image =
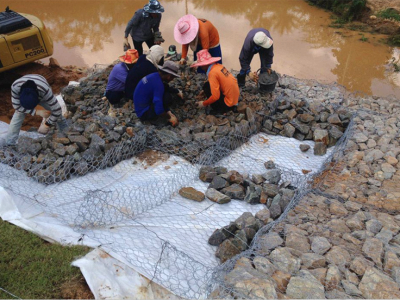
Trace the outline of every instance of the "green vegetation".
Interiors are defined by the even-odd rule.
[[[364,36],[364,34],[361,35],[363,36],[359,39],[364,42],[368,41],[368,38]]]
[[[388,39],[388,44],[392,46],[399,47],[400,47],[400,34],[398,34],[393,36]]]
[[[70,294],[71,290],[82,284],[83,277],[79,269],[70,265],[73,260],[89,252],[90,248],[78,246],[70,247],[63,246],[46,242],[33,234],[19,228],[0,219],[0,287],[21,298],[43,298],[75,298],[74,293]],[[13,297],[6,293],[0,290],[0,299]],[[89,290],[89,294],[85,297],[92,297]]]
[[[396,21],[400,21],[400,15],[398,11],[394,9],[390,8],[387,9],[382,11],[381,11],[376,15],[381,18],[394,20]]]
[[[366,4],[366,0],[309,0],[310,3],[329,10],[333,12],[338,15],[338,19],[342,22],[349,22],[355,20],[359,17],[361,13],[364,9]]]

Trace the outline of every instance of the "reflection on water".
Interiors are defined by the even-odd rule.
[[[248,31],[255,27],[263,27],[269,30],[274,40],[275,54],[273,68],[280,73],[303,78],[316,79],[322,82],[336,82],[345,86],[351,91],[358,91],[379,96],[395,95],[400,98],[400,77],[388,69],[387,65],[393,56],[399,58],[399,50],[378,43],[381,36],[364,34],[343,30],[329,28],[329,14],[312,6],[301,0],[241,0],[237,1],[219,0],[161,0],[162,4],[165,8],[160,28],[166,41],[164,45],[165,50],[170,44],[176,44],[173,37],[173,29],[176,22],[183,14],[190,13],[210,20],[219,30],[224,63],[229,69],[240,69],[238,58],[243,41]],[[142,8],[147,1],[123,0],[20,0],[8,1],[0,0],[0,8],[5,8],[8,4],[12,10],[36,15],[44,21],[55,43],[54,57],[63,65],[91,66],[96,63],[107,64],[115,60],[122,52],[123,37],[126,24],[137,9]],[[256,56],[252,64],[253,71],[259,68],[259,60]],[[360,41],[362,37],[367,38],[367,42]]]

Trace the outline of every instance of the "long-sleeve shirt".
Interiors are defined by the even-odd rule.
[[[133,99],[133,95],[136,87],[141,79],[146,76],[153,73],[157,72],[157,68],[155,67],[153,63],[146,59],[146,55],[141,55],[135,65],[130,69],[126,78],[125,87],[125,94],[129,99]]]
[[[127,38],[129,34],[131,35],[133,40],[137,42],[143,42],[152,38],[154,32],[159,31],[159,28],[161,20],[161,14],[157,14],[159,17],[154,18],[150,15],[146,17],[143,14],[143,9],[138,9],[134,15],[128,23],[125,30],[125,38]]]
[[[125,89],[125,85],[126,79],[128,75],[128,69],[124,62],[120,62],[114,66],[109,76],[106,88],[106,91],[124,91]]]
[[[251,30],[250,30],[246,37],[240,53],[239,59],[242,71],[250,70],[250,65],[253,58],[254,54],[259,53],[264,58],[262,58],[265,62],[267,67],[270,67],[273,62],[274,51],[273,50],[273,45],[267,49],[260,47],[255,44],[253,39],[256,33],[260,31],[264,32],[268,37],[272,39],[271,35],[270,35],[269,31],[263,28],[256,28]]]
[[[159,115],[165,112],[163,103],[164,89],[164,85],[160,76],[158,72],[157,73],[153,73],[142,78],[139,82],[135,90],[133,99],[136,113],[139,118],[154,104],[154,110],[157,115]]]
[[[237,104],[238,102],[240,92],[236,78],[221,64],[216,63],[209,68],[208,78],[210,85],[212,95],[205,101],[203,103],[204,106],[207,106],[217,101],[220,97],[221,91],[225,97],[224,100],[227,106],[231,107]]]
[[[203,19],[198,19],[199,25],[198,42],[201,46],[202,48],[200,49],[209,49],[214,47],[218,45],[219,43],[219,35],[218,31],[210,21]],[[182,58],[186,58],[187,56],[189,44],[186,44],[182,45]]]
[[[26,109],[21,105],[20,100],[20,95],[21,87],[26,81],[30,80],[34,81],[37,87],[38,93],[39,102],[46,102],[51,109],[51,114],[47,122],[50,124],[55,124],[62,115],[61,107],[58,102],[52,91],[51,87],[43,76],[34,74],[29,74],[31,75],[26,75],[18,79],[12,84],[11,89],[11,93],[12,105],[15,110],[21,113],[29,114],[33,113],[35,109]]]

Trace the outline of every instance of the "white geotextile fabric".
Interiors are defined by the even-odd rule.
[[[25,189],[29,187],[30,194],[26,195],[18,189],[18,182],[10,188],[14,191],[0,189],[0,217],[38,235],[47,240],[69,245],[78,244],[93,247],[99,246],[123,266],[133,269],[148,278],[153,279],[155,267],[160,273],[153,280],[162,286],[169,286],[170,275],[179,273],[179,267],[185,263],[171,256],[171,262],[165,261],[159,266],[163,243],[167,242],[175,248],[202,265],[200,276],[207,278],[220,261],[215,257],[216,247],[208,245],[207,240],[214,230],[229,224],[245,212],[257,213],[264,205],[250,205],[242,201],[233,200],[227,204],[221,205],[214,203],[207,199],[199,203],[182,197],[177,193],[180,187],[191,186],[205,193],[208,185],[198,179],[199,166],[193,166],[180,157],[171,156],[166,160],[147,167],[142,163],[133,164],[134,158],[121,162],[113,167],[98,171],[57,184],[46,187],[29,179],[23,171],[19,171],[7,166],[7,173],[16,178],[21,178]],[[294,170],[303,177],[302,170],[315,172],[319,170],[332,149],[324,156],[314,156],[312,153],[313,141],[299,141],[283,137],[259,134],[254,136],[245,144],[220,161],[218,165],[244,173],[261,174],[265,172],[264,162],[272,160],[280,166]],[[85,220],[80,221],[79,214],[93,214],[89,204],[86,211],[81,207],[87,192],[97,190],[111,192],[113,201],[135,187],[142,188],[155,182],[165,185],[165,189],[156,189],[150,193],[154,200],[149,206],[138,213],[134,204],[127,204],[126,213],[132,217],[120,219],[94,229],[86,228]],[[118,293],[103,295],[99,290],[102,286],[99,274],[93,267],[82,270],[94,294],[101,298],[110,298],[132,297],[132,288],[118,288]],[[177,294],[192,298],[205,294],[204,286],[193,286],[189,288],[182,283],[182,292]],[[104,279],[111,286],[119,286],[130,283],[116,276],[113,284],[111,275]],[[311,148],[307,153],[302,153],[299,148],[300,143],[310,144]],[[0,123],[0,137],[6,133],[8,124]],[[91,253],[91,264],[101,261],[101,257]],[[170,197],[169,201],[157,202],[163,197]],[[81,227],[78,232],[72,228],[77,224]],[[32,137],[38,134],[25,133]],[[168,259],[168,255],[164,255],[163,259]],[[147,298],[154,297],[149,294]]]

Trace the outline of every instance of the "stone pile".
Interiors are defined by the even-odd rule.
[[[249,212],[245,212],[240,217],[230,224],[219,229],[216,229],[210,237],[208,243],[213,246],[218,246],[216,253],[216,255],[222,263],[243,251],[247,249],[251,243],[257,231],[266,224],[272,221],[268,208],[260,211],[254,216]]]
[[[278,218],[286,208],[295,193],[295,187],[291,186],[289,181],[285,181],[281,180],[281,172],[271,160],[264,164],[267,170],[262,174],[253,174],[251,178],[247,175],[243,175],[234,170],[229,171],[223,167],[217,167],[205,166],[201,167],[199,175],[200,180],[210,183],[206,192],[205,196],[212,201],[220,204],[229,203],[232,199],[244,201],[250,204],[265,204],[269,210],[272,219]]]
[[[317,105],[309,105],[318,94],[326,91],[317,86],[314,93],[304,90],[302,86],[289,83],[287,78],[283,80],[281,86],[276,88],[276,95],[282,95],[274,102],[275,96],[262,94],[250,86],[243,89],[237,112],[230,112],[223,116],[210,114],[209,109],[197,109],[195,97],[199,92],[204,81],[204,74],[184,73],[181,78],[175,79],[171,85],[183,91],[185,102],[178,102],[172,109],[181,123],[175,128],[170,126],[160,127],[152,125],[143,126],[137,117],[131,103],[115,109],[113,114],[108,114],[110,106],[103,96],[111,66],[104,70],[95,72],[90,76],[80,82],[79,86],[67,86],[62,93],[71,115],[69,131],[63,133],[56,130],[45,137],[37,139],[20,138],[16,151],[7,149],[0,150],[0,161],[26,171],[28,175],[41,182],[49,184],[66,180],[75,175],[80,176],[97,169],[111,166],[148,148],[181,156],[192,162],[200,162],[202,153],[211,146],[221,145],[225,148],[221,155],[239,146],[251,135],[261,131],[301,139],[308,139],[316,141],[315,154],[324,154],[327,146],[333,145],[342,134],[349,121],[350,114],[342,109],[325,108]],[[217,153],[213,163],[221,158]],[[277,108],[274,114],[273,102]]]
[[[323,193],[311,193],[303,197],[295,208],[289,212],[286,219],[278,224],[270,223],[272,229],[267,233],[259,235],[248,255],[241,255],[223,278],[224,284],[210,296],[216,298],[240,297],[251,298],[322,298],[335,299],[364,298],[400,298],[400,162],[400,142],[399,138],[400,120],[400,102],[370,97],[350,99],[349,104],[358,113],[354,119],[353,132],[348,142],[343,156],[331,172],[325,172],[318,186]]]

